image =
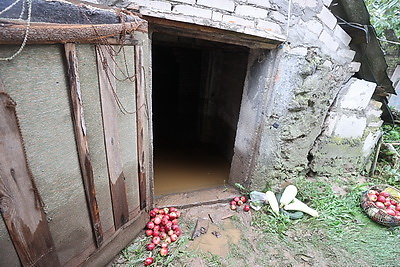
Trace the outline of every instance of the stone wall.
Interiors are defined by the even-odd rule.
[[[261,188],[269,184],[309,172],[335,173],[350,161],[349,171],[360,170],[371,152],[379,135],[380,114],[376,106],[370,99],[375,86],[364,81],[349,80],[360,69],[360,63],[352,61],[356,53],[349,48],[351,37],[339,26],[336,17],[328,10],[332,0],[293,0],[289,9],[289,1],[279,0],[178,0],[171,1],[129,0],[99,0],[99,2],[137,10],[144,15],[154,17],[212,27],[285,42],[276,49],[272,50],[251,49],[238,126],[231,175],[231,182],[240,182],[255,188]],[[339,160],[338,155],[349,155]]]
[[[323,131],[317,140],[310,154],[311,158],[310,167],[313,172],[321,174],[339,174],[351,172],[360,172],[365,164],[382,133],[380,129],[382,122],[379,118],[381,114],[381,103],[370,99],[377,84],[370,82],[353,78],[344,85],[339,94],[326,119]]]

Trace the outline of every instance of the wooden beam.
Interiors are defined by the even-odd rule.
[[[247,34],[231,31],[200,25],[185,23],[176,21],[145,16],[144,18],[150,23],[152,31],[193,38],[197,38],[217,42],[232,44],[251,48],[274,49],[284,41],[281,35],[274,35],[272,32],[270,38],[255,36]]]
[[[137,146],[138,168],[139,189],[140,199],[140,208],[142,209],[146,208],[147,204],[146,175],[146,168],[145,166],[146,162],[144,146],[144,140],[145,130],[144,126],[148,116],[147,111],[147,105],[145,95],[144,77],[143,52],[143,48],[139,45],[135,45],[135,63],[136,85],[136,111],[137,119],[136,117],[137,127]]]
[[[49,228],[46,217],[43,211],[41,199],[34,182],[33,176],[29,168],[26,156],[23,142],[15,109],[16,103],[4,92],[0,80],[0,210],[12,242],[23,266],[60,266],[60,264]]]
[[[96,196],[92,163],[90,155],[87,136],[82,102],[78,69],[78,63],[75,44],[71,43],[64,44],[67,66],[67,71],[69,82],[69,86],[70,100],[72,108],[72,115],[75,133],[76,142],[82,177],[89,213],[94,237],[97,247],[100,247],[103,241],[103,233],[101,224]]]
[[[78,24],[67,24],[45,23],[31,23],[27,43],[30,44],[48,44],[74,42],[87,43],[99,43],[106,42],[102,39],[117,36],[124,33],[133,33],[134,31],[147,32],[147,22],[142,20],[139,22],[128,22],[116,24],[98,24],[94,25]],[[0,44],[20,44],[24,38],[26,30],[26,24],[23,23],[0,19]]]
[[[116,230],[123,226],[129,219],[129,215],[125,179],[123,171],[123,165],[120,153],[119,142],[118,123],[118,119],[117,115],[118,109],[116,102],[116,83],[114,75],[115,75],[115,57],[110,50],[107,50],[107,46],[97,45],[96,49],[98,70],[102,113],[104,134],[108,169],[111,194],[114,220],[114,225]]]

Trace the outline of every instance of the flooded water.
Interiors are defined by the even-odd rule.
[[[154,171],[155,195],[162,195],[166,194],[191,191],[223,185],[228,182],[230,165],[222,156],[211,147],[207,146],[191,145],[185,147],[175,148],[169,148],[159,149],[155,151],[154,166]]]
[[[226,256],[229,252],[230,244],[238,244],[241,236],[240,230],[235,227],[229,220],[225,220],[221,227],[214,224],[210,223],[208,228],[208,232],[196,238],[192,241],[190,241],[189,248],[193,250],[200,250],[204,252],[209,252],[216,255],[221,256]]]

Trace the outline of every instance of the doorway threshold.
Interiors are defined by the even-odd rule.
[[[232,186],[222,186],[214,188],[205,189],[188,192],[171,194],[166,195],[156,196],[154,201],[155,207],[159,208],[168,207],[187,208],[195,206],[207,205],[219,203],[227,203],[239,194],[238,190]]]

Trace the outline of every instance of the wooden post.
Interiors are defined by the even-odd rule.
[[[146,193],[146,174],[145,161],[144,138],[145,132],[144,128],[144,124],[146,120],[147,104],[145,100],[145,88],[143,84],[144,83],[143,56],[142,46],[136,44],[135,49],[135,63],[136,85],[136,109],[137,120],[136,118],[137,126],[137,145],[138,167],[139,190],[140,198],[140,209],[144,209],[147,205],[146,200],[147,200]]]
[[[103,234],[96,197],[94,182],[93,169],[91,160],[86,132],[81,94],[79,77],[77,64],[78,64],[75,44],[71,43],[67,43],[64,45],[67,64],[68,76],[70,88],[69,88],[71,107],[72,105],[72,115],[75,133],[77,147],[80,165],[84,188],[94,237],[97,247],[100,247],[103,241]]]
[[[60,266],[60,264],[54,245],[45,214],[43,212],[41,199],[34,182],[32,174],[29,168],[15,110],[16,103],[4,92],[0,80],[0,210],[9,234],[18,255],[23,266]]]
[[[117,106],[115,98],[116,90],[115,75],[115,59],[113,55],[111,55],[111,51],[107,51],[107,47],[103,45],[97,45],[96,47],[99,81],[101,101],[103,124],[107,161],[109,176],[115,228],[117,230],[129,220],[129,215],[125,181],[123,170],[123,166],[119,146],[119,136],[118,129]]]

